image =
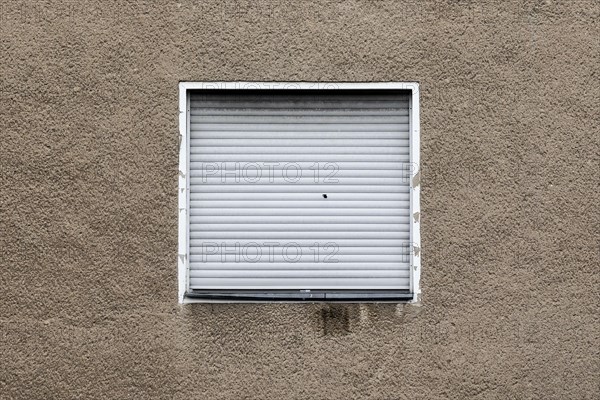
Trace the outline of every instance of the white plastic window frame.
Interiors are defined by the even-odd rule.
[[[344,82],[253,82],[238,81],[234,82],[179,82],[179,173],[178,202],[178,300],[179,304],[203,302],[207,301],[186,297],[189,281],[189,194],[190,190],[189,167],[189,134],[190,90],[247,90],[251,89],[284,90],[290,91],[300,90],[407,90],[411,92],[409,104],[410,169],[411,173],[410,180],[410,242],[411,246],[410,257],[410,291],[414,296],[407,302],[411,303],[420,302],[421,290],[420,286],[421,264],[420,223],[420,127],[419,82],[362,82],[358,83]]]

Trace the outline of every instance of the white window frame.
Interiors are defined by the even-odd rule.
[[[407,90],[411,91],[409,106],[410,142],[410,163],[411,167],[410,188],[410,241],[412,248],[410,259],[410,290],[414,297],[407,302],[411,303],[420,302],[421,290],[420,286],[421,264],[420,219],[420,134],[419,82],[363,82],[359,83],[339,82],[250,82],[239,81],[235,82],[179,82],[179,145],[178,236],[178,299],[180,304],[203,302],[208,300],[189,298],[185,295],[188,290],[189,252],[189,194],[190,190],[189,167],[190,150],[189,141],[189,98],[191,90],[237,90],[260,89],[283,90],[371,90],[375,89],[392,90]]]

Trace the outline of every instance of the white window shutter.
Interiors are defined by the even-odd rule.
[[[410,107],[410,94],[401,91],[335,90],[310,91],[258,90],[240,91],[210,90],[191,92],[189,99],[189,289],[332,290],[410,290],[410,284]]]

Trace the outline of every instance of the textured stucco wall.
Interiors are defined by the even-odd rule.
[[[361,399],[600,399],[599,242],[599,2],[595,0],[501,1],[259,1],[33,1],[1,1],[0,6],[0,398]],[[423,298],[421,306],[369,305],[177,305],[177,93],[179,80],[421,81]]]

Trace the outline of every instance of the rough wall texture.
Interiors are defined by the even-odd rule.
[[[363,399],[600,399],[599,242],[599,4],[597,0],[500,1],[247,1],[3,1],[0,5],[1,60],[0,67],[0,398]],[[369,305],[177,305],[177,93],[179,80],[421,81],[422,137],[423,300],[421,306]]]

